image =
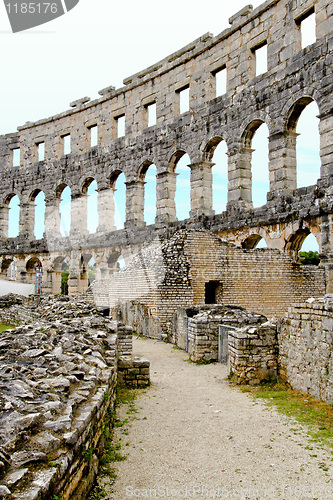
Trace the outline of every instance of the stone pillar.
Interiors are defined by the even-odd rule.
[[[332,213],[327,215],[323,215],[321,219],[321,236],[320,249],[321,259],[320,266],[325,267],[326,271],[326,293],[330,293],[333,294],[333,217]]]
[[[252,197],[252,176],[251,169],[252,149],[238,146],[233,147],[229,148],[228,157],[228,198],[227,209],[229,210],[233,208],[240,209],[253,208]]]
[[[332,137],[333,135],[333,115],[327,113],[319,116],[320,120],[319,124],[320,142],[321,173],[321,177],[333,175],[333,141]]]
[[[212,209],[212,168],[215,163],[207,162],[198,162],[190,165],[191,171],[191,206],[190,217],[193,217],[203,215],[214,215],[215,213]]]
[[[20,214],[19,231],[19,235],[23,237],[27,241],[32,241],[35,239],[34,232],[35,207],[35,203],[31,201],[26,203],[20,202]]]
[[[272,196],[281,194],[281,192],[291,192],[297,188],[296,154],[296,141],[298,134],[292,131],[287,132],[277,132],[269,137],[269,166],[270,192]]]
[[[155,221],[158,223],[173,222],[177,220],[176,213],[175,197],[176,187],[176,178],[177,174],[174,172],[167,171],[156,174],[157,192],[157,196],[156,217]]]
[[[8,232],[9,212],[9,208],[7,204],[1,207],[0,214],[0,238],[2,241],[8,239]]]
[[[79,238],[88,235],[87,222],[87,194],[81,194],[77,193],[72,195],[71,206],[71,215],[70,238]]]
[[[57,197],[45,198],[45,236],[49,244],[50,243],[55,242],[62,238],[60,231],[60,225],[59,200]]]
[[[76,250],[72,250],[71,253],[69,268],[68,289],[68,294],[71,295],[78,293],[80,288],[80,252]]]
[[[144,217],[144,186],[145,182],[141,180],[132,181],[126,182],[126,219],[124,227],[134,226],[141,227],[145,226]]]
[[[115,209],[114,204],[114,189],[108,187],[98,189],[98,208],[99,224],[96,232],[105,232],[117,230],[116,229],[114,218]]]

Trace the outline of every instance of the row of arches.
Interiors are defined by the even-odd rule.
[[[318,108],[315,102],[304,99],[294,106],[289,121],[289,127],[295,138],[295,156],[297,160],[297,187],[314,184],[320,176],[319,138],[318,119]],[[247,128],[243,135],[244,147],[250,154],[250,168],[246,175],[251,176],[252,188],[252,202],[255,207],[264,205],[270,188],[269,167],[269,133],[267,125],[263,121],[255,120]],[[228,197],[228,147],[222,137],[213,137],[204,148],[204,159],[211,164],[211,173],[212,209],[217,213],[222,213],[226,208]],[[180,220],[188,218],[191,210],[191,159],[184,149],[174,153],[170,161],[170,171],[176,174],[174,194],[176,217]],[[157,168],[154,163],[147,161],[139,168],[138,181],[142,183],[143,209],[143,220],[147,225],[155,223],[157,199]],[[113,227],[121,230],[126,220],[126,194],[127,184],[124,171],[118,170],[110,176],[110,185],[114,215]],[[95,233],[99,225],[99,196],[97,180],[93,178],[86,178],[81,189],[81,194],[87,197],[83,224],[88,233]],[[71,227],[71,187],[62,183],[56,190],[60,220],[60,232],[62,236],[69,236]],[[34,205],[34,213],[28,216],[35,222],[30,221],[30,227],[34,226],[34,239],[42,239],[45,228],[45,194],[37,189],[31,194],[29,202]],[[12,194],[5,199],[5,204],[8,208],[8,237],[16,237],[20,231],[20,201],[18,195]],[[299,130],[303,131],[297,136]]]
[[[34,283],[37,267],[43,268],[45,263],[45,269],[52,273],[52,286],[49,292],[67,294],[68,290],[68,279],[70,272],[71,254],[65,253],[52,258],[44,256],[28,256],[23,261],[19,258],[6,256],[1,259],[0,275],[2,279],[17,280],[27,283]],[[109,254],[100,259],[94,251],[81,252],[77,257],[78,261],[75,271],[80,275],[81,292],[97,278],[106,279],[130,263],[133,254],[130,252],[124,253],[120,247],[118,250],[110,250]],[[292,231],[283,244],[283,249],[298,262],[298,255],[300,251],[320,251],[317,238],[314,232],[316,228],[310,230],[308,226]],[[252,250],[258,248],[274,248],[275,246],[268,233],[264,228],[258,232],[254,232],[238,241],[238,245],[245,250]]]

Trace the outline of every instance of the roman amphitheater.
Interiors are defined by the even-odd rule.
[[[111,315],[144,335],[171,340],[188,349],[193,360],[217,357],[210,334],[203,335],[196,314],[213,304],[223,304],[203,325],[209,332],[216,317],[235,306],[273,320],[268,325],[256,316],[243,324],[256,325],[256,339],[265,337],[260,353],[255,352],[254,380],[279,370],[295,386],[333,402],[333,386],[330,371],[333,367],[331,358],[333,273],[333,116],[332,98],[333,74],[333,4],[328,0],[268,0],[255,9],[248,5],[229,19],[229,27],[216,36],[208,33],[153,65],[125,79],[123,87],[117,89],[111,86],[100,91],[98,100],[82,98],[70,103],[71,109],[57,115],[18,127],[18,131],[0,137],[1,279],[13,278],[22,283],[35,283],[37,263],[42,265],[42,301],[52,294],[60,294],[64,261],[69,265],[68,291],[70,296],[79,296],[88,289],[88,262],[96,261],[96,278],[90,289],[99,310],[111,311]],[[296,127],[303,110],[314,101],[319,110],[320,156],[321,165],[317,184],[297,188]],[[252,138],[263,123],[269,130],[269,188],[264,206],[254,207],[252,193]],[[214,152],[223,140],[227,146],[228,168],[228,199],[225,211],[216,214],[212,207]],[[187,153],[190,159],[191,210],[187,219],[177,221],[175,198],[178,161]],[[229,345],[234,371],[242,379],[245,366],[240,361],[242,348],[253,353],[257,345],[250,330],[245,336],[229,333]],[[156,216],[154,224],[145,224],[145,178],[151,165],[156,165]],[[116,229],[114,199],[117,180],[122,173],[126,179],[126,220],[123,229]],[[301,265],[297,255],[306,237],[314,234],[319,246],[320,266]],[[87,226],[88,188],[95,181],[98,187],[98,228],[91,234]],[[69,186],[71,193],[71,221],[69,235],[61,235],[59,206],[64,191]],[[45,232],[40,240],[34,234],[36,197],[42,192],[45,196]],[[294,337],[302,355],[313,348],[315,362],[304,363],[301,379],[297,369],[297,356],[288,356],[289,345]],[[15,196],[20,199],[19,236],[8,237],[10,205]],[[302,24],[311,16],[316,22],[316,42],[302,47]],[[257,75],[256,58],[262,49],[267,50],[267,71]],[[305,345],[299,336],[302,329],[315,331],[319,342]],[[226,75],[226,91],[217,97],[216,85],[221,72]],[[153,107],[156,111],[156,123],[151,124],[149,117]],[[276,319],[285,315],[290,311],[276,332]],[[188,99],[188,109],[182,109],[184,94]],[[97,133],[98,142],[92,146],[92,135]],[[255,248],[264,239],[267,248]],[[126,265],[119,270],[119,259]],[[124,133],[119,132],[125,122]]]

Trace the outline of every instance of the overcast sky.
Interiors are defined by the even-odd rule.
[[[149,0],[119,2],[108,0],[80,0],[79,4],[67,14],[37,28],[14,34],[12,33],[3,1],[0,5],[1,81],[1,123],[0,134],[16,131],[17,126],[29,121],[34,121],[67,110],[71,101],[87,95],[93,99],[98,97],[98,90],[110,85],[121,86],[124,78],[156,62],[209,31],[216,35],[229,26],[228,18],[246,5],[245,1],[222,2],[221,0],[212,0],[207,4],[202,3],[199,9],[192,0],[170,0],[160,3]],[[255,1],[254,7],[260,5],[261,1]]]

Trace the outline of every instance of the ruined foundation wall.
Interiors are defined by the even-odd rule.
[[[136,333],[143,333],[141,321],[151,321],[152,326],[151,331],[155,328],[153,322],[159,320],[161,333],[170,333],[174,313],[180,307],[184,308],[205,303],[205,283],[214,280],[219,286],[218,301],[224,304],[241,306],[248,310],[258,312],[270,318],[284,315],[290,303],[321,296],[325,293],[325,269],[312,266],[301,266],[283,252],[270,249],[244,250],[223,242],[219,238],[208,231],[190,231],[182,229],[169,238],[161,242],[158,253],[151,253],[149,259],[143,258],[146,254],[143,248],[140,258],[133,259],[129,266],[114,274],[110,286],[110,299],[112,304],[113,297],[117,298],[118,310],[122,311],[121,320],[139,329]],[[146,263],[145,270],[139,266],[143,259]],[[146,293],[149,285],[152,293]],[[140,296],[139,290],[144,290],[144,294]]]
[[[205,300],[205,283],[211,280],[215,280],[221,284],[220,298],[223,304],[238,305],[248,310],[256,311],[268,317],[278,317],[284,315],[290,303],[305,300],[309,298],[322,296],[325,292],[325,269],[312,266],[302,266],[280,250],[264,249],[244,250],[223,242],[208,232],[191,231],[187,234],[186,252],[190,263],[191,281],[193,292],[193,304],[203,304]]]
[[[332,356],[333,342],[333,296],[327,296],[317,300],[312,300],[299,304],[292,305],[288,310],[287,317],[280,320],[278,327],[279,353],[279,368],[280,376],[290,384],[293,388],[310,394],[333,405],[333,360]]]
[[[276,326],[270,322],[266,322],[258,326],[249,326],[230,331],[228,335],[229,353],[229,364],[230,372],[238,384],[249,384],[254,385],[264,381],[276,380],[278,373],[278,346]]]
[[[35,297],[31,298],[15,297],[10,296],[2,299],[0,318],[6,318],[6,306],[20,318],[29,308],[38,310],[38,320],[1,333],[0,400],[1,419],[0,426],[0,478],[1,499],[47,500],[58,497],[64,500],[75,500],[84,499],[92,485],[98,469],[99,459],[112,424],[110,420],[114,409],[115,393],[118,377],[118,360],[120,365],[120,382],[133,386],[149,386],[149,361],[138,358],[132,359],[132,329],[100,315],[94,306],[79,296],[73,298]],[[125,359],[127,363],[126,368],[121,364]]]

